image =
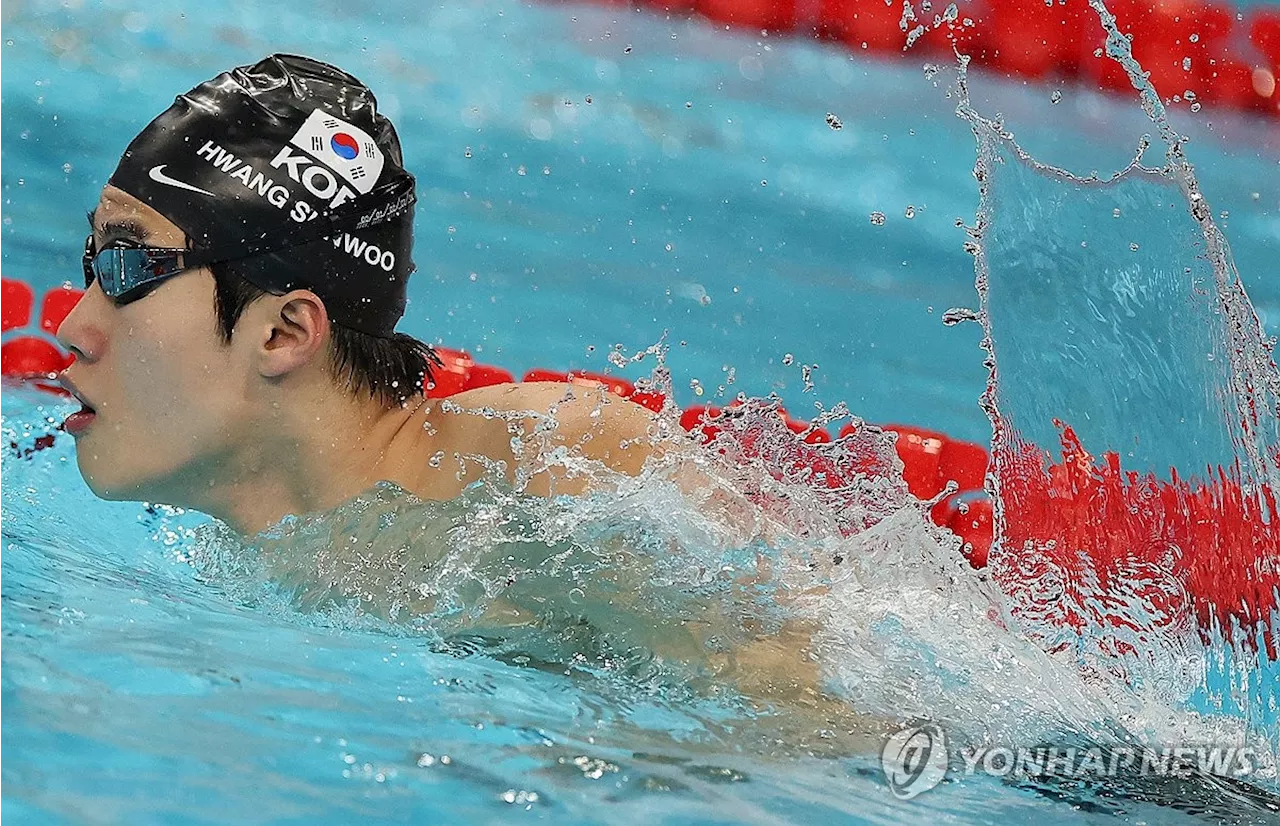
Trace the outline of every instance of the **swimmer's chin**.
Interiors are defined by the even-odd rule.
[[[163,497],[154,495],[154,485],[110,478],[107,474],[96,472],[94,466],[97,462],[91,457],[87,455],[82,446],[77,452],[77,465],[82,478],[89,489],[97,498],[107,501],[140,501],[155,502],[164,501]]]

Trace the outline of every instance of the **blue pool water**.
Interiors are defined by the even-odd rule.
[[[977,325],[943,326],[943,311],[977,303],[962,227],[977,207],[972,133],[956,115],[945,72],[931,83],[919,61],[883,65],[822,45],[722,32],[702,23],[581,6],[342,4],[170,7],[35,2],[5,7],[3,274],[45,288],[76,277],[83,218],[128,139],[177,93],[218,71],[274,51],[298,51],[340,64],[370,84],[398,128],[420,187],[418,270],[403,330],[518,371],[535,366],[601,368],[615,343],[634,352],[666,337],[679,402],[708,401],[735,371],[724,394],[778,392],[795,412],[843,401],[866,420],[910,422],[985,441],[991,429],[977,401],[986,380]],[[1099,797],[966,778],[904,803],[890,795],[874,755],[830,757],[783,734],[786,720],[749,719],[730,702],[682,695],[672,675],[625,681],[588,669],[538,667],[440,641],[431,630],[338,605],[311,611],[220,550],[199,516],[94,500],[79,479],[68,439],[4,464],[4,813],[26,822],[159,823],[478,822],[525,818],[554,822],[1205,822],[1166,806],[1127,801],[1118,815]],[[983,585],[967,572],[935,591],[930,558],[906,528],[868,591],[837,589],[821,610],[843,618],[851,640],[838,649],[846,684],[915,685],[917,695],[861,685],[866,701],[881,714],[946,704],[955,729],[999,743],[1056,732],[1038,714],[1094,734],[1128,712],[1146,730],[1197,737],[1277,730],[1273,669],[1260,671],[1262,704],[1224,720],[1202,719],[1220,685],[1170,707],[1167,697],[1099,697],[1013,636],[992,638],[963,616],[982,614]],[[1271,335],[1280,332],[1280,288],[1271,276],[1280,235],[1280,138],[1271,126],[1209,110],[1175,117],[1258,312]],[[1135,105],[1068,88],[1054,105],[1049,90],[973,75],[974,106],[1003,114],[1025,147],[1047,163],[1106,174],[1125,165],[1149,123]],[[3,439],[28,446],[70,410],[44,396],[5,389]],[[737,558],[703,543],[695,514],[679,515],[668,535],[645,526],[699,565]],[[623,530],[596,511],[572,511],[590,537]],[[816,364],[814,392],[804,394],[800,364]],[[965,681],[938,651],[978,676]],[[640,495],[646,513],[662,513],[659,500]]]

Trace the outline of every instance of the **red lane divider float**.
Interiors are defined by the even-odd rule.
[[[986,451],[979,445],[953,440],[939,432],[895,425],[899,433],[898,452],[904,463],[905,479],[912,494],[922,499],[933,498],[953,478],[965,493],[981,492],[987,461]],[[514,374],[500,367],[478,363],[467,351],[440,347],[435,349],[440,361],[423,387],[428,398],[443,398],[480,387],[515,382]],[[3,343],[0,370],[7,379],[47,380],[67,366],[71,359],[47,338],[24,334]],[[957,495],[934,507],[935,521],[956,531],[972,548],[970,559],[979,567],[984,564],[992,539],[989,504],[982,500],[961,504]],[[669,402],[664,394],[638,390],[630,381],[612,375],[583,371],[562,371],[538,368],[525,372],[522,382],[568,382],[587,387],[602,387],[609,392],[660,413]],[[30,287],[21,282],[3,279],[4,332],[28,326],[34,297]],[[43,298],[40,329],[52,335],[84,292],[66,286],[50,290]],[[696,430],[704,441],[711,441],[719,430],[707,420],[720,414],[720,408],[695,406],[682,411],[680,422],[687,430]],[[786,424],[807,446],[832,442],[831,433],[789,416],[782,412]],[[823,474],[832,488],[846,483],[830,462],[814,454],[798,454],[795,461]],[[59,387],[38,381],[38,386],[52,392],[63,392]],[[865,472],[887,472],[885,468],[866,468]],[[852,429],[846,426],[840,437],[848,436]],[[987,508],[985,522],[979,515]]]
[[[903,425],[887,425],[882,429],[897,432],[896,450],[903,464],[903,479],[912,495],[921,500],[929,500],[943,492],[949,482],[955,481],[959,489],[933,507],[931,515],[936,524],[949,528],[961,538],[966,555],[975,568],[985,566],[993,538],[993,510],[983,490],[988,464],[988,452],[979,444],[956,440],[940,432]],[[803,447],[832,442],[827,431],[791,417],[780,409],[779,414],[795,434],[806,434],[788,461],[793,469],[808,468],[829,487],[834,488],[850,484],[849,470],[866,475],[883,475],[892,471],[875,458],[868,457],[850,469],[840,469],[826,455]],[[706,443],[712,442],[722,430],[717,422],[724,409],[714,406],[692,406],[681,412],[680,425]],[[842,440],[856,434],[856,425],[846,423],[838,435]]]
[[[1204,634],[1217,633],[1255,647],[1260,642],[1269,660],[1278,659],[1273,619],[1280,606],[1280,529],[1274,493],[1265,486],[1246,485],[1239,467],[1213,472],[1204,480],[1183,480],[1174,469],[1170,481],[1121,469],[1119,454],[1108,451],[1099,460],[1089,454],[1071,428],[1055,421],[1060,430],[1061,462],[1052,461],[1041,447],[1017,441],[1002,452],[997,463],[1006,518],[1004,548],[1021,551],[1014,566],[999,565],[993,576],[1009,594],[1041,572],[1060,583],[1064,592],[1050,606],[1032,601],[1029,608],[1056,626],[1077,629],[1108,627],[1137,630],[1142,622],[1178,623],[1181,614],[1190,611]],[[1136,602],[1147,616],[1134,618],[1130,612]],[[1252,486],[1259,494],[1244,493]]]
[[[42,389],[59,394],[67,394],[62,388],[49,382],[70,363],[71,357],[46,336],[18,334],[0,344],[0,371],[6,379],[33,381]],[[2,317],[4,333],[21,330],[30,324],[35,295],[30,287],[22,282],[3,278],[0,282],[0,313]],[[39,329],[51,337],[84,291],[68,287],[58,287],[47,292],[43,298]]]
[[[1275,660],[1277,644],[1268,625],[1280,594],[1280,573],[1273,558],[1257,550],[1280,548],[1280,525],[1271,491],[1264,491],[1264,506],[1246,495],[1238,469],[1201,482],[1186,481],[1175,473],[1169,482],[1121,470],[1117,454],[1109,453],[1096,463],[1069,428],[1063,428],[1061,462],[1050,461],[1041,449],[1024,444],[1002,462],[1001,489],[1007,503],[1005,548],[1047,548],[1045,560],[1064,571],[1069,590],[1091,582],[1105,594],[1108,581],[1131,580],[1136,566],[1170,571],[1191,600],[1200,629],[1218,629],[1230,638],[1235,630],[1261,630],[1267,656]],[[905,425],[884,426],[898,433],[896,451],[903,464],[903,479],[912,494],[922,500],[934,499],[954,480],[960,490],[932,507],[932,520],[959,535],[973,567],[986,567],[993,538],[993,506],[982,491],[990,460],[983,445],[952,439],[941,432]],[[3,343],[0,370],[7,379],[34,380],[43,390],[62,392],[46,381],[71,359],[46,337],[20,334],[29,325],[34,295],[27,285],[4,279],[2,313],[5,333],[19,333]],[[810,470],[817,482],[835,488],[851,483],[850,472],[878,476],[892,472],[877,455],[858,461],[853,468],[841,468],[818,450],[832,435],[778,411],[795,434],[804,434],[784,460],[792,470]],[[515,381],[512,372],[477,362],[464,350],[437,348],[442,364],[425,390],[435,399],[480,387]],[[555,381],[597,387],[660,412],[670,401],[661,394],[637,390],[629,381],[605,374],[537,369],[526,372],[523,381]],[[40,326],[43,335],[54,332],[83,292],[59,287],[43,296]],[[715,440],[721,408],[695,405],[681,412],[680,424],[704,442]],[[1096,615],[1076,606],[1054,620],[1058,625],[1079,629],[1093,623],[1120,623],[1097,598],[1063,604],[1094,607]],[[858,438],[855,425],[843,427],[838,438]],[[1011,579],[1002,583],[1012,593],[1018,584]],[[1170,570],[1170,548],[1177,551]],[[52,445],[48,437],[36,449]],[[1008,569],[995,575],[1012,577]]]
[[[974,64],[1010,76],[1039,81],[1057,79],[1081,82],[1106,91],[1130,94],[1134,91],[1122,67],[1103,52],[1105,38],[1097,14],[1082,0],[1030,4],[1022,0],[961,0],[953,20],[937,9],[926,12],[920,3],[911,4],[912,14],[904,14],[904,4],[867,0],[666,0],[636,0],[635,5],[671,14],[695,14],[729,26],[835,40],[857,54],[883,57],[924,56],[947,59],[957,50],[972,57]],[[1280,10],[1259,8],[1240,13],[1225,3],[1200,0],[1111,0],[1107,4],[1123,34],[1133,34],[1132,51],[1163,97],[1184,107],[1203,105],[1280,116]]]
[[[28,325],[33,305],[34,297],[32,289],[23,282],[7,279],[3,279],[0,283],[0,316],[4,332]]]

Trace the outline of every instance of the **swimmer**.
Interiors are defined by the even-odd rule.
[[[385,480],[427,499],[449,500],[485,473],[479,455],[515,468],[511,428],[531,435],[548,420],[557,426],[538,433],[538,450],[567,446],[615,471],[636,474],[649,453],[650,412],[629,401],[559,383],[510,384],[462,392],[448,403],[424,398],[422,387],[438,361],[430,346],[394,329],[405,311],[407,282],[413,270],[414,177],[405,169],[398,135],[366,86],[339,69],[305,57],[276,55],[220,75],[182,95],[130,143],[92,213],[83,257],[87,293],[61,325],[57,337],[76,358],[61,381],[83,406],[63,426],[77,441],[77,464],[92,492],[105,499],[162,502],[211,514],[243,534],[254,534],[287,516],[330,509]],[[532,494],[581,492],[583,483],[548,470],[524,481]]]
[[[413,266],[414,177],[406,170],[397,133],[368,88],[341,70],[305,57],[276,55],[220,75],[182,95],[130,143],[93,210],[83,258],[86,293],[61,325],[57,337],[75,357],[60,380],[83,406],[63,426],[77,441],[77,465],[91,490],[104,499],[160,502],[213,515],[242,535],[258,534],[286,517],[333,510],[386,481],[424,500],[453,501],[498,463],[523,492],[538,495],[583,493],[586,476],[567,473],[564,462],[538,462],[538,456],[569,452],[619,474],[636,475],[655,452],[650,410],[599,390],[560,383],[517,383],[469,390],[445,400],[424,398],[423,385],[438,362],[430,346],[394,329],[407,309],[406,289]],[[814,709],[827,706],[804,628],[787,626],[785,635],[749,635],[731,656],[713,654],[656,624],[651,650],[701,665],[769,702],[785,697]],[[484,620],[511,630],[537,620],[511,597]]]

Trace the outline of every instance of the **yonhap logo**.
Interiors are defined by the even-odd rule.
[[[932,723],[901,730],[889,738],[882,752],[882,766],[892,792],[897,798],[908,800],[937,786],[945,776],[948,766],[948,757],[945,734],[939,727]]]

